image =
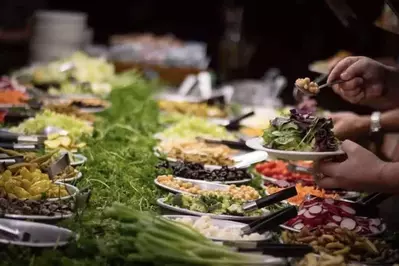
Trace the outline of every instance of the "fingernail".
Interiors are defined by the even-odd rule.
[[[349,77],[347,73],[345,72],[340,75],[340,76],[342,80],[346,80],[350,78]]]

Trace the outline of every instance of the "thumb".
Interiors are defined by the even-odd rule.
[[[340,76],[352,65],[356,63],[359,59],[358,57],[347,57],[337,63],[335,67],[332,69],[329,75],[327,83],[330,83],[339,79],[343,77]]]
[[[350,65],[345,71],[344,70],[340,76],[342,80],[344,80],[348,81],[355,78],[356,77],[362,77],[364,73],[365,69],[365,62],[361,60],[359,60]]]
[[[360,145],[354,142],[349,140],[344,140],[346,141],[342,142],[341,147],[342,151],[344,151],[348,156],[353,153],[360,147],[361,147]]]

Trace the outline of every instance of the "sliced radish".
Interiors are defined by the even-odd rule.
[[[326,207],[328,211],[334,215],[341,216],[342,211],[337,207],[333,205],[327,205]]]
[[[319,205],[319,203],[318,202],[308,203],[310,202],[305,202],[303,205],[304,208],[309,208],[313,206]]]
[[[351,230],[355,229],[356,225],[356,224],[355,220],[354,220],[350,218],[343,218],[343,219],[340,224],[341,229],[342,228],[345,228],[349,230]]]
[[[293,228],[299,230],[301,230],[304,226],[304,224],[302,223],[298,223],[294,225]]]
[[[333,205],[335,201],[334,200],[330,198],[326,198],[325,200],[324,198],[324,202],[328,204]]]
[[[377,218],[373,218],[375,219],[370,219],[370,225],[376,226],[377,227],[381,224],[381,220]]]
[[[298,213],[297,215],[299,216],[304,214],[306,211],[306,209],[301,209]]]
[[[312,214],[318,214],[322,212],[322,207],[321,209],[320,205],[317,205],[313,206],[309,208],[309,212]]]
[[[340,208],[345,212],[349,214],[354,215],[356,214],[356,211],[354,209],[350,207],[345,205],[341,205]]]
[[[357,226],[355,230],[356,233],[360,233],[363,229],[361,226]]]
[[[313,219],[311,219],[307,220],[308,223],[314,227],[321,226],[319,225],[324,225],[325,223],[322,217],[319,217],[317,216]]]
[[[377,234],[381,232],[376,226],[370,225],[369,228],[369,230],[372,232],[370,233]]]
[[[292,224],[294,225],[298,223],[302,223],[302,219],[299,219]]]
[[[371,224],[369,220],[369,219],[361,217],[356,217],[356,222],[363,227],[367,227]]]
[[[331,222],[330,222],[325,225],[328,227],[338,227],[338,224]]]
[[[333,214],[332,219],[337,222],[341,222],[342,221],[342,217],[340,216],[334,215]]]
[[[315,216],[309,213],[311,212],[307,211],[304,213],[304,217],[310,219],[316,218],[315,217]]]
[[[297,216],[298,217],[295,217],[286,222],[287,225],[290,226],[297,223],[302,222],[302,221],[301,217]]]
[[[323,209],[321,213],[324,214],[328,212],[328,210],[327,209]]]

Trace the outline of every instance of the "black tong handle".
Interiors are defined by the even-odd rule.
[[[0,141],[6,143],[24,142],[27,143],[35,143],[39,142],[39,137],[35,136],[26,136],[9,133],[0,132]]]
[[[257,220],[242,228],[243,233],[248,234],[255,233],[253,232],[263,233],[266,231],[272,230],[276,227],[297,216],[297,210],[295,206],[292,206],[285,208],[278,211],[265,217],[263,217]]]
[[[5,165],[9,165],[17,163],[23,162],[24,160],[23,156],[10,156],[8,157],[0,158],[0,163],[5,163]]]
[[[218,144],[225,145],[233,149],[244,150],[249,151],[253,151],[253,149],[249,148],[244,142],[227,140],[215,140],[202,138],[198,138],[198,139],[210,144]]]
[[[297,191],[295,187],[296,186],[293,186],[268,196],[246,204],[245,203],[243,207],[244,211],[249,211],[258,209],[277,203],[297,195]]]
[[[225,99],[225,95],[221,94],[222,95],[216,95],[206,99],[200,101],[200,103],[205,103],[209,105],[225,105],[226,103]]]
[[[238,128],[239,126],[240,121],[244,119],[254,115],[255,113],[256,112],[252,111],[238,117],[231,120],[225,127],[228,129],[233,130]]]
[[[380,193],[373,193],[359,200],[358,203],[362,204],[366,206],[374,206],[378,205],[384,201],[385,200],[392,196],[392,194]]]
[[[0,141],[5,142],[18,142],[18,136],[17,134],[2,132],[0,132]]]

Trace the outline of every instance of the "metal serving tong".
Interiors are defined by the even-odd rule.
[[[242,233],[245,235],[257,232],[261,234],[267,231],[269,231],[275,228],[289,220],[297,216],[297,210],[295,206],[291,206],[282,209],[269,215],[265,217],[260,218],[253,222],[241,228]]]
[[[243,114],[235,118],[230,120],[227,125],[224,125],[224,127],[228,130],[238,130],[240,127],[240,122],[245,119],[254,115],[255,113],[254,111],[250,111],[250,112]]]
[[[372,218],[376,218],[380,217],[379,212],[378,205],[384,201],[385,200],[392,196],[392,194],[378,193],[372,193],[356,202],[352,203],[351,206],[356,212],[356,216],[360,216]]]
[[[233,149],[249,151],[253,151],[253,149],[248,147],[245,143],[245,142],[238,141],[224,140],[217,140],[205,138],[197,137],[196,139],[203,142],[211,144],[216,144],[225,145]]]
[[[70,159],[68,154],[66,152],[62,157],[55,162],[50,165],[47,170],[47,173],[50,178],[51,179],[52,179],[57,175],[63,171],[64,169],[70,165]]]
[[[372,193],[362,198],[358,201],[356,202],[367,206],[376,206],[383,202],[385,200],[393,196],[392,194],[382,193]]]
[[[243,204],[243,210],[246,211],[251,211],[265,207],[282,201],[295,196],[297,195],[297,191],[295,187],[296,186],[293,186],[288,188],[280,191],[271,195],[261,198],[255,201],[253,201]]]
[[[7,239],[21,241],[29,241],[31,237],[29,233],[20,231],[21,230],[11,228],[5,225],[0,223],[0,236],[4,236]]]
[[[0,148],[13,150],[30,151],[34,151],[43,148],[43,145],[41,144],[32,144],[26,143],[28,144],[22,143],[14,143],[0,142]]]
[[[11,165],[13,164],[20,163],[24,162],[24,160],[23,156],[8,156],[8,155],[4,157],[0,157],[0,164],[5,164],[5,166]]]
[[[312,168],[305,167],[297,165],[290,163],[288,163],[287,168],[288,171],[293,172],[308,174],[313,174],[312,172]]]
[[[20,135],[12,133],[2,131],[1,133],[0,131],[0,142],[7,143],[33,143],[31,144],[38,143],[43,143],[45,139],[45,137],[41,136],[36,136]]]

